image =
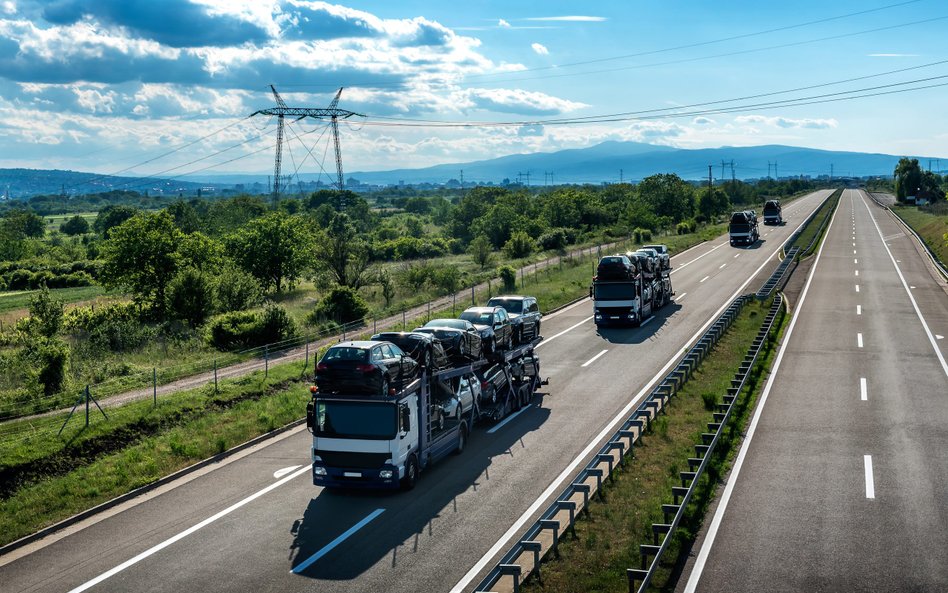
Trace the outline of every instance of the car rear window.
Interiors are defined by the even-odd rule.
[[[485,312],[481,313],[473,312],[465,312],[461,314],[460,318],[476,324],[489,325],[492,323],[493,316],[492,312]]]
[[[367,358],[368,350],[352,347],[335,347],[329,349],[323,357],[323,361],[343,360],[360,361],[365,361]]]
[[[491,299],[488,305],[501,307],[509,313],[520,314],[523,310],[523,302],[519,300],[509,300]]]

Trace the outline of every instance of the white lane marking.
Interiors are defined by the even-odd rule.
[[[853,251],[854,256],[855,254],[856,256],[856,252],[857,253],[855,249]]]
[[[643,326],[644,326],[651,322],[655,317],[656,316],[652,315],[641,323],[640,322],[640,327]]]
[[[587,367],[596,360],[608,352],[608,349],[604,349],[586,362],[580,366],[584,368]]]
[[[868,401],[868,394],[867,379],[863,377],[860,380],[860,395],[861,401]]]
[[[910,286],[909,288],[913,289],[917,288],[915,286]]]
[[[908,289],[908,285],[888,245],[883,240],[883,244],[889,256],[908,295],[915,311],[933,348],[946,376],[948,376],[948,364],[937,345],[933,335],[928,325],[921,312],[913,295]],[[876,220],[864,198],[862,198],[863,203],[881,238],[882,236],[881,230]]]
[[[874,490],[874,485],[873,472],[872,459],[870,455],[864,455],[865,484],[866,490],[866,499],[875,499]]]
[[[858,264],[858,259],[854,258],[854,264]]]
[[[536,347],[537,348],[546,344],[568,332],[576,328],[593,319],[593,316],[589,316],[581,321],[566,329],[552,336],[541,341]]]
[[[494,433],[513,420],[528,409],[534,405],[532,404],[528,404],[518,411],[512,414],[502,421],[486,431],[488,435]]]
[[[778,247],[765,260],[721,306],[639,391],[561,472],[511,526],[471,568],[451,590],[450,593],[462,593],[474,579],[484,568],[522,528],[555,491],[559,489],[564,481],[571,477],[576,467],[587,458],[606,436],[614,432],[615,426],[626,419],[631,411],[649,391],[654,384],[658,382],[686,351],[689,346],[700,336],[776,255],[782,249]],[[800,302],[801,306],[809,284],[806,285]],[[822,251],[823,243],[818,253],[814,268],[819,261],[819,255]],[[802,226],[802,222],[793,232],[799,231]]]
[[[297,477],[310,471],[311,466],[307,465],[286,477],[264,488],[193,526],[137,555],[112,569],[73,589],[68,593],[80,593],[102,582],[199,530],[279,487]]]
[[[857,315],[861,315],[862,313],[861,305],[857,305],[856,312]]]
[[[858,277],[859,275],[859,271],[857,270],[855,270],[855,276]]]
[[[286,475],[303,466],[297,465],[292,466],[286,467],[278,470],[273,473],[273,477],[277,479],[281,478]]]
[[[719,265],[719,269],[724,269],[722,268],[726,267],[727,263],[725,263],[720,266]]]
[[[901,260],[896,260],[897,263],[901,263]]]
[[[857,333],[857,344],[858,348],[863,348],[863,335],[861,332]]]
[[[710,277],[708,276],[706,276],[700,280],[699,283],[703,283],[705,281]]]
[[[290,572],[296,574],[300,574],[310,566],[363,527],[384,512],[385,508],[380,508],[375,510],[352,527],[342,534],[304,561],[292,569]]]
[[[945,338],[943,337],[945,336],[936,334],[935,336],[937,340],[941,340]]]
[[[684,298],[687,294],[686,292],[684,293],[682,293],[674,298],[673,300],[676,302],[677,302]]]
[[[703,254],[681,265],[674,268],[670,273],[670,275],[681,269],[686,267],[727,244],[728,243],[721,243]]]
[[[771,372],[760,398],[741,447],[732,467],[731,473],[694,565],[685,589],[685,593],[694,593],[700,579],[732,493],[767,400],[777,376],[780,366],[820,261],[823,249],[826,244],[825,240],[821,244],[797,306],[777,355]],[[839,209],[834,212],[826,232],[828,237]],[[601,441],[602,437],[595,442]]]
[[[739,253],[737,254],[735,254],[734,257],[735,259],[739,257],[741,254]]]
[[[855,285],[855,290],[857,293],[860,292],[860,288],[858,284]]]
[[[854,243],[853,241],[853,247],[857,246],[856,245],[855,241]]]

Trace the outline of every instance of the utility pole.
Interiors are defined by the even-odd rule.
[[[277,117],[277,140],[274,167],[273,202],[277,202],[280,194],[281,178],[282,147],[284,135],[284,120],[286,116],[294,117],[298,121],[308,117],[320,120],[328,117],[331,125],[337,173],[337,189],[341,190],[345,188],[341,150],[338,128],[338,120],[355,116],[364,117],[364,115],[347,110],[339,109],[337,105],[343,89],[340,88],[327,108],[288,107],[273,85],[269,85],[277,107],[255,111],[251,116],[264,115]]]
[[[464,173],[462,168],[460,171],[460,183],[463,188],[464,182]]]
[[[736,185],[735,171],[734,162],[733,158],[730,162],[730,166],[732,181],[732,185]]]
[[[779,180],[779,176],[777,167],[777,163],[775,160],[774,165],[774,175],[775,179]]]
[[[771,178],[771,168],[773,164],[769,161],[768,162],[768,175],[767,173],[768,178]]]
[[[725,168],[727,164],[727,162],[722,159],[721,162],[721,174],[720,178],[723,180],[725,177]]]

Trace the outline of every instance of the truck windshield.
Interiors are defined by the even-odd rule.
[[[594,285],[594,296],[596,301],[617,300],[631,300],[636,298],[636,287],[634,283],[598,283]]]
[[[394,438],[397,431],[396,407],[393,403],[383,402],[364,402],[317,400],[315,407],[315,421],[314,432],[316,436],[339,438],[388,440]]]

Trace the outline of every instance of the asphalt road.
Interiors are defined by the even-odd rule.
[[[760,279],[750,283],[751,278],[776,266],[775,254],[783,241],[829,192],[818,192],[786,206],[787,226],[762,228],[762,241],[750,248],[730,248],[725,236],[674,257],[673,281],[678,299],[642,328],[597,331],[591,320],[591,305],[587,300],[543,319],[544,343],[539,347],[543,373],[551,382],[528,409],[490,433],[485,425],[475,431],[463,456],[447,459],[422,474],[418,487],[410,493],[345,493],[326,491],[312,486],[308,468],[311,437],[305,430],[296,430],[247,451],[218,466],[144,496],[74,528],[0,558],[0,579],[4,591],[183,591],[442,591],[473,587],[497,551],[506,548],[506,536],[522,530],[548,503],[544,495],[555,491],[584,464],[594,436],[608,428],[633,395],[647,388],[735,295],[757,289]]]
[[[894,219],[859,190],[845,191],[780,354],[720,502],[678,587],[684,591],[948,591],[948,367],[945,362],[948,330],[948,302],[943,285],[932,277],[912,241]]]

